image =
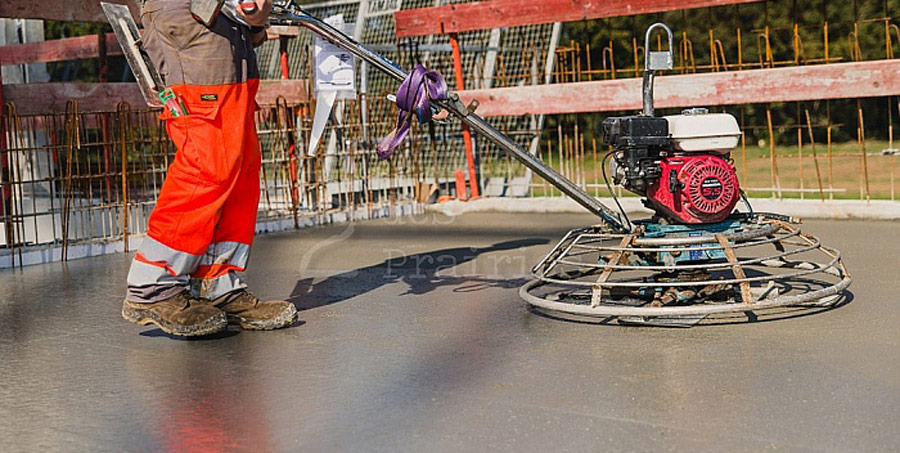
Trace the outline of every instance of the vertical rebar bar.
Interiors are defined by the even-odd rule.
[[[868,166],[865,139],[865,128],[861,101],[857,98],[858,124],[858,142],[860,158],[861,194],[861,199],[870,200],[870,193],[868,171]]]
[[[813,158],[815,166],[817,182],[820,196],[822,202],[825,202],[823,184],[818,160],[817,156],[816,145],[809,111],[807,108],[805,111],[806,122],[810,143],[811,145]]]
[[[766,114],[769,139],[770,157],[771,173],[772,197],[780,199],[782,198],[782,194],[780,178],[778,170],[774,130],[772,120],[771,107],[767,105],[766,110]]]

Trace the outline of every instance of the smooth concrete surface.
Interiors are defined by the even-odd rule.
[[[568,229],[593,223],[591,216],[567,214],[469,214],[453,218],[430,214],[412,218],[379,220],[260,236],[246,278],[263,298],[290,297],[302,311],[299,325],[275,332],[229,332],[216,338],[186,341],[122,321],[119,312],[130,255],[122,254],[0,271],[0,438],[2,451],[660,451],[897,451],[900,446],[900,222],[808,222],[803,228],[843,251],[855,279],[850,302],[832,311],[774,321],[675,329],[600,325],[559,320],[531,312],[516,294],[530,267]]]

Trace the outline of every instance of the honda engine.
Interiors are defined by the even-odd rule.
[[[614,182],[633,192],[646,197],[645,205],[671,223],[692,224],[718,223],[731,214],[741,194],[736,172],[730,158],[730,152],[738,143],[741,133],[735,117],[725,113],[711,114],[705,109],[690,109],[679,115],[657,117],[645,115],[607,118],[603,123],[603,142],[613,147],[611,167]]]

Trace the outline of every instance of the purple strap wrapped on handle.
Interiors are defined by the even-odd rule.
[[[420,123],[426,123],[432,120],[431,100],[447,100],[449,91],[447,85],[441,74],[428,70],[419,63],[400,86],[397,95],[396,103],[400,111],[395,129],[383,139],[376,149],[377,154],[380,159],[385,159],[391,155],[402,142],[409,133],[414,111]]]

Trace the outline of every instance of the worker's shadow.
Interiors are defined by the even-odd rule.
[[[494,287],[517,288],[528,280],[522,277],[509,277],[525,275],[528,271],[528,264],[524,253],[493,255],[492,259],[475,261],[480,256],[488,253],[521,249],[526,247],[548,243],[547,239],[523,239],[498,243],[488,247],[465,247],[445,249],[424,253],[394,257],[378,264],[333,275],[317,282],[315,278],[304,278],[297,282],[288,300],[294,303],[301,310],[310,309],[340,302],[364,294],[393,283],[402,282],[409,286],[405,294],[417,295],[426,294],[440,287],[453,287],[456,292],[471,292]]]

